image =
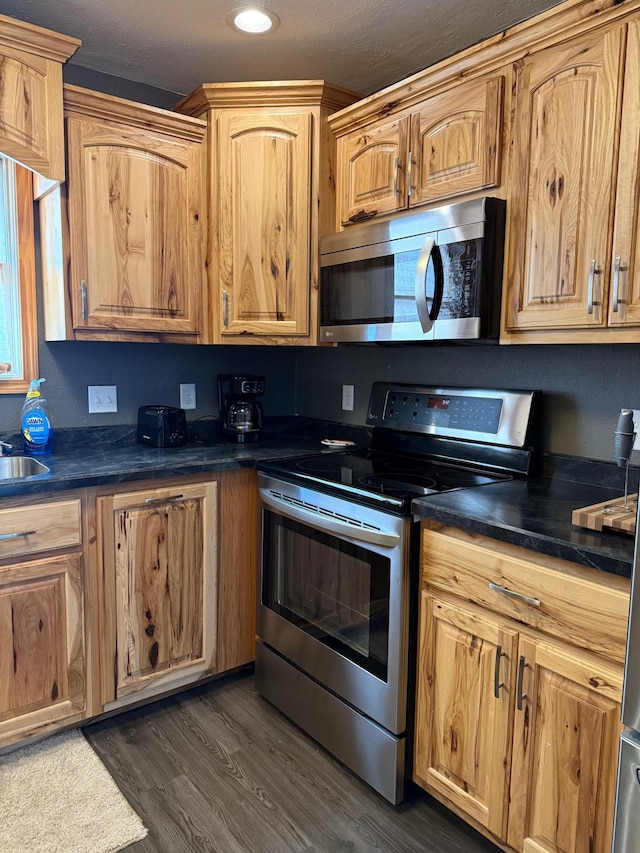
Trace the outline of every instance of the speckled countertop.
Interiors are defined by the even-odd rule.
[[[432,519],[570,561],[627,577],[631,575],[633,556],[633,537],[613,532],[597,533],[571,525],[571,514],[573,509],[617,498],[622,494],[623,474],[614,464],[571,458],[549,457],[541,464],[541,473],[524,480],[514,480],[422,498],[412,503],[415,516]],[[287,418],[272,424],[262,441],[240,445],[213,437],[210,444],[193,443],[183,448],[157,449],[136,443],[132,427],[109,428],[80,431],[64,431],[54,454],[41,458],[50,468],[49,474],[14,481],[0,481],[0,498],[123,482],[213,472],[257,465],[266,460],[321,452],[320,440],[325,437],[346,438],[368,445],[369,433],[364,428],[315,421],[302,418]],[[631,491],[637,491],[638,473],[636,468],[631,475]]]
[[[545,465],[541,474],[524,480],[515,480],[451,492],[414,501],[411,507],[416,515],[475,532],[536,551],[630,578],[632,570],[634,542],[633,536],[612,531],[597,533],[571,524],[572,510],[617,498],[623,494],[622,473],[613,465],[585,460],[567,460],[560,471],[555,459],[553,467]],[[636,470],[632,475],[634,492],[637,488],[638,475]],[[591,477],[593,482],[581,482],[584,477]]]

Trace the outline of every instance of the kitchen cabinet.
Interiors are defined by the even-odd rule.
[[[510,333],[549,330],[561,333],[538,339],[562,342],[636,340],[640,295],[635,247],[638,233],[638,142],[637,127],[640,104],[638,59],[639,23],[633,20],[626,26],[615,26],[579,37],[532,55],[515,65],[515,88],[514,156],[509,219],[510,233],[505,311],[506,342]],[[536,336],[515,334],[513,339],[528,342]]]
[[[52,180],[63,181],[65,176],[62,92],[62,65],[75,53],[81,41],[5,16],[0,16],[0,151],[27,167]]]
[[[422,565],[414,765],[414,780],[494,841],[518,851],[606,852],[610,850],[615,790],[616,763],[629,591],[629,581],[430,522],[423,524]]]
[[[75,87],[65,86],[68,180],[65,191],[53,191],[41,201],[43,239],[46,336],[48,340],[64,339],[141,340],[202,343],[206,307],[206,279],[202,242],[206,212],[203,193],[206,164],[203,143],[206,125],[198,120]],[[69,242],[60,253],[60,240]]]
[[[228,470],[207,478],[173,478],[166,483],[149,482],[111,492],[104,486],[96,496],[96,532],[93,559],[99,583],[97,587],[101,681],[101,703],[108,709],[122,707],[251,663],[254,659],[257,540],[257,501],[255,469]]]
[[[105,702],[141,698],[187,683],[215,670],[216,626],[216,572],[217,483],[210,482],[130,491],[98,498],[98,519],[104,577],[105,610],[104,651],[108,665],[104,673],[103,698]]]
[[[504,75],[494,74],[487,78],[463,83],[426,98],[408,114],[381,119],[338,137],[338,193],[340,208],[340,223],[344,225],[495,186],[500,183]]]
[[[185,99],[175,108],[190,115],[206,116],[209,128],[210,215],[211,228],[208,254],[212,296],[210,320],[214,342],[245,343],[316,344],[318,339],[319,236],[332,231],[335,214],[335,144],[326,124],[328,113],[354,100],[354,94],[318,81],[294,82],[276,81],[268,83],[205,84]]]
[[[82,720],[86,715],[86,681],[84,582],[80,501],[76,498],[17,505],[3,501],[0,514],[0,747]]]

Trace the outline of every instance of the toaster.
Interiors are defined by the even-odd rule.
[[[187,428],[185,411],[180,408],[162,405],[148,405],[139,407],[138,412],[137,438],[139,442],[159,448],[176,447],[184,446],[187,442]]]

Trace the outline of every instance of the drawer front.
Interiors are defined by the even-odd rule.
[[[79,499],[72,499],[63,501],[1,509],[0,514],[0,558],[22,556],[30,556],[35,553],[56,549],[77,547],[81,544],[81,512]]]
[[[452,528],[434,530],[424,527],[422,542],[422,578],[428,585],[447,591],[532,627],[620,663],[624,661],[627,630],[630,582],[625,579],[580,567],[566,561],[530,552],[525,549]]]

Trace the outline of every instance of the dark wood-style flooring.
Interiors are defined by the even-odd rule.
[[[149,831],[147,838],[127,848],[127,853],[186,853],[191,850],[212,853],[368,853],[375,850],[384,853],[497,853],[493,846],[425,794],[394,808],[338,763],[256,693],[252,674],[228,677],[86,727],[83,732]]]

